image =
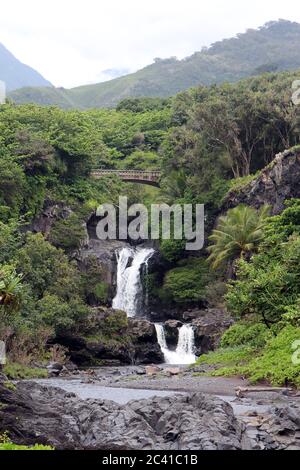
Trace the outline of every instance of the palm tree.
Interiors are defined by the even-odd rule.
[[[266,221],[269,214],[269,206],[264,206],[258,211],[248,206],[242,205],[228,211],[227,215],[220,218],[217,229],[215,229],[209,238],[214,243],[207,249],[210,253],[208,260],[211,264],[213,269],[216,269],[231,261],[241,258],[245,258],[255,251],[263,238]]]
[[[4,266],[0,272],[0,306],[4,306],[4,310],[17,310],[19,306],[22,288],[22,284],[21,283],[22,279],[21,275],[17,274],[15,270],[8,266]]]

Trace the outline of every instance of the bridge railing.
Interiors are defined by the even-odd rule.
[[[161,176],[161,172],[157,170],[129,170],[97,169],[93,169],[91,173],[92,173],[93,176],[103,176],[113,174],[120,176],[122,178],[137,179],[144,180],[148,179],[152,180],[159,180],[160,176]]]

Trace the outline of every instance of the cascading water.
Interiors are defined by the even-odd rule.
[[[122,310],[126,312],[129,317],[133,317],[138,314],[142,306],[142,299],[143,289],[141,279],[141,268],[145,263],[146,267],[148,261],[154,253],[154,250],[149,248],[137,248],[135,249],[126,247],[119,252],[118,257],[117,280],[117,292],[112,305],[114,309]]]
[[[196,361],[196,357],[194,351],[194,331],[192,325],[183,325],[179,330],[179,334],[177,347],[175,351],[172,351],[168,348],[165,336],[164,328],[162,324],[155,324],[157,334],[158,342],[164,355],[165,361],[167,364],[180,365],[192,364]]]
[[[117,255],[118,262],[117,273],[117,292],[112,304],[114,309],[125,311],[129,317],[134,317],[140,313],[142,308],[143,304],[147,304],[147,291],[143,303],[143,288],[141,280],[141,269],[144,265],[147,271],[149,260],[155,251],[150,248],[137,248],[125,247]],[[158,341],[165,358],[165,362],[169,364],[176,364],[181,365],[194,363],[196,359],[194,352],[194,331],[191,325],[183,325],[179,330],[179,334],[177,347],[175,351],[170,351],[167,345],[163,324],[155,324]]]

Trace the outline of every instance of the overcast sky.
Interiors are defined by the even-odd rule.
[[[34,0],[2,0],[0,7],[0,41],[20,60],[35,68],[56,86],[70,87],[104,80],[110,76],[102,72],[111,69],[134,71],[152,62],[155,57],[167,58],[171,56],[184,57],[216,41],[262,25],[268,21],[282,18],[300,22],[300,0],[203,0]]]

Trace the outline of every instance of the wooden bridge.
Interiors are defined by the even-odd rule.
[[[161,176],[161,172],[156,170],[152,171],[151,170],[147,171],[139,170],[119,170],[99,169],[95,169],[91,171],[91,176],[97,179],[105,176],[112,175],[116,175],[124,181],[129,182],[136,183],[145,184],[157,187],[159,187],[160,178]]]

